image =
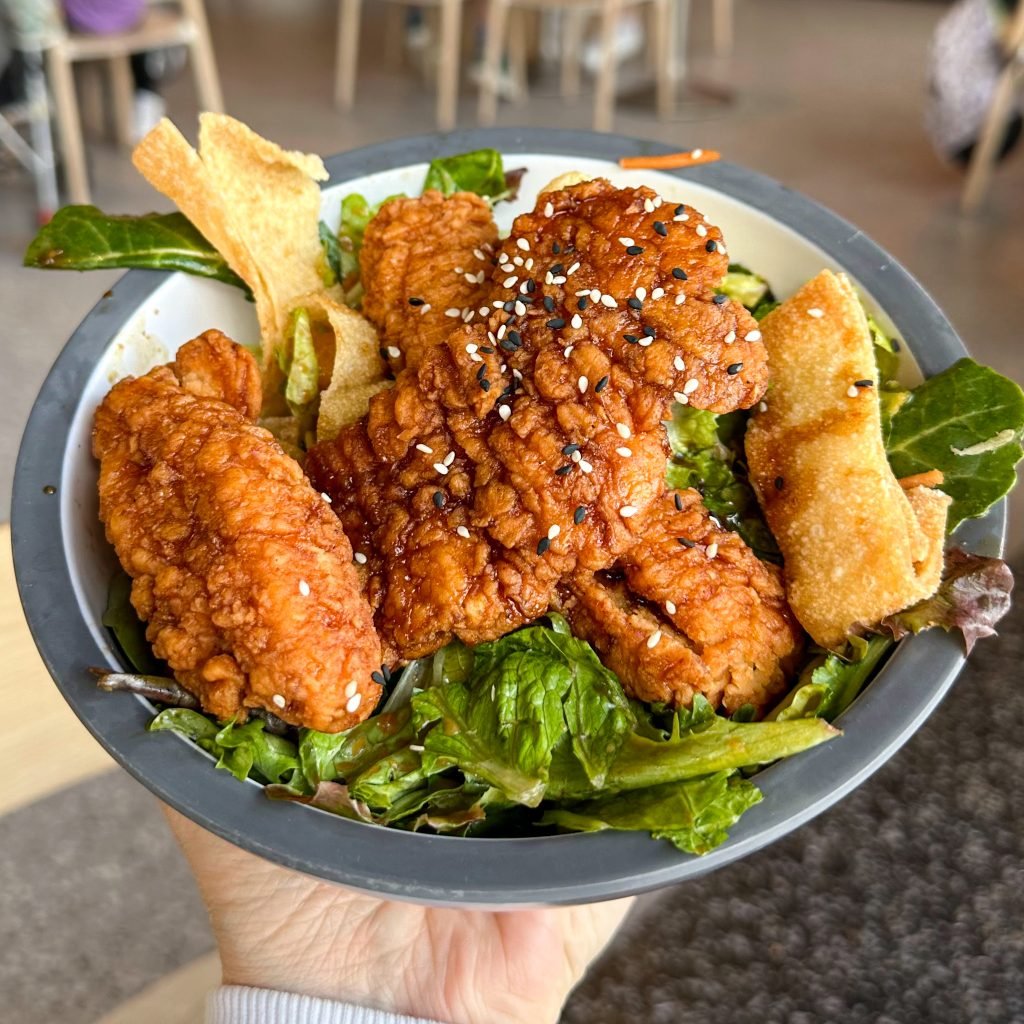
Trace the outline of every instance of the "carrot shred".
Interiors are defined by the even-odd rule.
[[[919,486],[934,487],[941,485],[944,481],[944,475],[940,470],[934,469],[928,471],[901,478],[898,481],[901,487],[906,490]]]
[[[643,156],[621,157],[618,162],[620,167],[626,169],[644,169],[661,170],[688,167],[718,161],[721,157],[719,152],[712,150],[695,149],[690,151],[657,155]]]

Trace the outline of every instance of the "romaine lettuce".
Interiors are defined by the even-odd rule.
[[[447,195],[457,192],[472,192],[495,202],[516,198],[523,170],[505,172],[501,153],[494,149],[485,148],[456,155],[438,158],[430,163],[422,191],[435,190]]]

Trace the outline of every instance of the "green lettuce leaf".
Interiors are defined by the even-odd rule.
[[[320,221],[318,227],[322,251],[322,262],[320,270],[321,279],[325,287],[329,288],[341,281],[344,275],[342,268],[342,253],[338,236],[325,222]]]
[[[447,195],[457,192],[472,192],[495,202],[515,198],[523,171],[506,174],[501,154],[496,149],[485,148],[461,154],[435,159],[430,163],[422,191],[435,190]]]
[[[247,286],[230,268],[224,259],[183,214],[108,215],[91,205],[61,207],[49,223],[41,229],[26,251],[23,262],[25,266],[49,269],[87,270],[131,267],[178,271],[213,278],[248,291]]]
[[[754,311],[763,305],[774,301],[774,296],[766,279],[739,264],[730,263],[727,273],[716,290],[741,304],[749,310]]]
[[[967,654],[971,651],[977,639],[995,634],[995,624],[1009,612],[1014,577],[1006,563],[999,559],[982,556],[954,548],[946,551],[941,584],[936,593],[908,609],[886,618],[881,624],[897,639],[937,625],[947,631],[959,628],[963,633]]]
[[[751,783],[730,772],[722,771],[706,777],[655,786],[645,789],[558,807],[546,808],[540,823],[559,826],[578,831],[595,831],[609,829],[649,831],[654,838],[667,839],[682,851],[700,855],[708,852],[727,839],[728,830],[746,810],[763,799],[760,791]]]
[[[119,569],[112,577],[109,585],[107,603],[101,621],[113,634],[118,646],[132,667],[141,674],[155,676],[164,674],[165,665],[154,656],[146,635],[146,629],[130,600],[132,579]]]
[[[887,446],[889,461],[898,478],[937,468],[945,478],[940,488],[952,497],[947,526],[950,532],[963,520],[983,515],[991,506],[1011,490],[1016,480],[1016,465],[1024,453],[1020,440],[1024,425],[1024,393],[1016,383],[966,357],[915,388],[892,419]]]
[[[319,396],[319,365],[313,341],[312,327],[308,311],[304,308],[296,308],[291,314],[288,332],[291,342],[286,365],[281,368],[286,373],[285,397],[293,416],[301,420],[308,415],[313,404]]]

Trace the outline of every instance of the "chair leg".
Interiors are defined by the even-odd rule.
[[[509,11],[508,0],[489,0],[484,48],[484,54],[478,106],[478,117],[480,122],[486,125],[493,124],[496,119],[497,109],[497,84]]]
[[[654,25],[653,30],[656,46],[655,62],[656,74],[656,105],[658,117],[664,119],[671,117],[674,111],[675,91],[674,60],[675,29],[672,15],[676,0],[654,0]]]
[[[733,0],[712,0],[712,29],[713,49],[716,56],[727,56],[732,52],[734,39],[734,5]]]
[[[346,110],[352,109],[355,97],[361,6],[361,0],[340,0],[335,75],[335,104]]]
[[[202,0],[184,0],[183,7],[194,28],[194,35],[189,47],[194,81],[200,108],[208,112],[223,113],[224,103],[212,45],[208,22]]]
[[[531,27],[528,20],[533,12],[522,9],[511,13],[508,25],[508,59],[509,71],[515,90],[515,102],[522,105],[528,97],[528,69],[529,31]]]
[[[615,37],[618,26],[621,5],[620,0],[605,0],[603,7],[601,31],[601,63],[596,86],[594,117],[594,130],[606,132],[611,130],[613,123],[617,68],[617,62],[615,54]]]
[[[456,120],[460,63],[462,0],[443,0],[440,11],[441,19],[440,31],[437,118],[439,131],[451,131],[455,126]]]
[[[563,12],[562,29],[562,44],[560,92],[563,98],[574,98],[579,95],[581,74],[580,57],[582,47],[585,12],[577,7],[570,7]]]
[[[1003,137],[1003,132],[1013,105],[1018,77],[1022,75],[1022,68],[1010,62],[1004,69],[999,78],[982,132],[973,152],[961,199],[961,209],[967,213],[975,211],[982,201],[988,189],[996,162],[998,149]]]
[[[71,63],[57,47],[51,47],[46,54],[46,61],[59,129],[60,144],[67,190],[70,201],[77,204],[88,204],[90,199],[80,121]]]
[[[125,55],[119,55],[108,59],[109,82],[112,96],[112,104],[115,121],[115,138],[119,145],[127,147],[132,145],[134,132],[133,118],[134,106],[134,88],[129,57]]]

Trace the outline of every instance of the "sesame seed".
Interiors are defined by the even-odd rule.
[[[525,238],[521,237],[516,240],[516,244],[520,250],[529,252],[530,248],[530,242]]]
[[[513,367],[512,372],[513,376],[516,380],[521,381],[523,379],[521,371]]]
[[[499,265],[500,270],[505,273],[511,273],[514,268],[514,264],[510,262],[505,262]]]
[[[544,297],[543,304],[545,311],[549,313],[553,313],[555,308],[554,298],[549,295]]]
[[[544,214],[546,217],[550,217],[554,214],[554,209],[553,205],[550,201],[545,204],[544,210]]]
[[[354,713],[360,705],[361,701],[361,694],[356,693],[346,702],[346,711],[350,713]]]
[[[585,393],[588,389],[589,385],[589,380],[585,375],[581,375],[578,380],[578,387],[581,394]]]
[[[356,563],[362,565],[366,564],[367,560],[366,554],[359,552],[355,552],[353,557]]]
[[[554,254],[558,254],[562,251],[560,246],[557,241],[552,244],[552,251]]]
[[[447,475],[449,471],[447,466],[440,462],[433,464],[433,469],[437,472],[442,475]]]
[[[656,287],[651,293],[651,300],[658,300],[665,296],[665,292],[664,288],[660,287]]]
[[[464,273],[464,278],[468,283],[473,284],[477,283],[476,280],[476,275],[471,273]]]
[[[574,522],[577,526],[582,523],[586,516],[586,510],[585,506],[578,506],[575,510],[573,516]]]
[[[677,216],[685,212],[685,204],[680,203],[680,204],[676,206],[673,212]]]
[[[273,694],[272,701],[275,706],[282,709],[286,707],[286,701],[284,697],[280,694]]]
[[[568,359],[572,352],[574,347],[573,345],[568,345],[563,351],[563,356]]]
[[[429,312],[432,308],[430,303],[426,303],[419,307],[419,311],[422,316]]]
[[[600,290],[595,288],[590,291],[589,294],[590,299],[594,302],[600,302],[602,297]]]
[[[626,248],[627,254],[632,255],[641,255],[644,251],[644,247],[637,245],[632,245]]]
[[[492,307],[496,309],[501,309],[504,305],[504,301],[500,299],[492,300]]]
[[[656,329],[652,326],[646,324],[642,329],[643,334],[648,338],[654,339],[657,335]]]
[[[574,463],[578,463],[582,461],[582,456],[578,450],[571,453],[571,459]]]
[[[675,507],[677,511],[683,511],[683,506],[681,497],[677,492],[674,496],[674,501]]]
[[[673,615],[677,612],[677,608],[674,602],[668,599],[665,603],[665,608],[669,615]]]
[[[629,518],[635,516],[639,510],[637,507],[628,504],[620,507],[619,510],[619,514],[624,518]]]
[[[298,585],[299,593],[304,597],[308,597],[310,594],[310,587],[307,581],[300,579]]]
[[[478,312],[481,317],[485,317],[489,315],[489,310],[487,306],[483,306],[478,309]]]
[[[640,339],[639,342],[640,347],[644,348],[648,347],[652,344],[654,339],[650,335],[646,335]]]
[[[412,306],[419,306],[423,305],[425,300],[421,298],[417,297],[410,297],[407,302]]]
[[[758,404],[758,411],[762,413],[767,412],[768,408],[767,403],[763,401]]]
[[[603,305],[609,308],[617,308],[617,302],[613,297],[607,294],[602,294],[599,299]]]
[[[516,255],[512,261],[513,265],[521,267],[524,263],[523,257]]]
[[[627,301],[627,306],[633,309],[638,311],[642,310],[643,306],[642,301],[638,298],[634,297],[630,297]]]
[[[677,215],[673,217],[673,222],[684,222],[689,220],[689,214],[683,213],[684,214]]]
[[[574,314],[570,321],[571,328],[578,329],[582,327],[582,319],[578,313]]]
[[[624,334],[624,338],[628,343],[635,344],[639,341],[639,336],[632,334]]]
[[[727,368],[727,374],[731,375],[735,375],[739,373],[743,368],[743,362],[736,362],[738,363],[730,364]]]
[[[574,294],[576,297],[589,296],[590,294],[590,289],[583,289],[575,292]]]
[[[564,328],[566,321],[561,318],[554,318],[546,322],[546,326],[551,329],[559,329]]]
[[[724,305],[728,301],[728,297],[724,294],[716,294],[713,298],[713,302],[717,305]]]
[[[415,447],[419,451],[426,454],[433,454],[433,449],[429,446],[423,443],[417,443]]]
[[[353,680],[348,682],[345,688],[344,694],[347,699],[352,696],[358,691],[358,684]],[[383,675],[379,673],[373,673],[380,676],[383,681]]]
[[[514,305],[514,311],[516,315],[521,316],[525,315],[526,311],[526,305],[521,300],[517,300]]]
[[[441,491],[435,491],[432,496],[432,500],[435,507],[439,509],[443,507],[446,501],[444,493]]]
[[[624,237],[619,237],[618,241],[624,246],[627,247],[633,246],[635,243],[633,238],[626,236],[622,236]]]
[[[685,293],[681,292],[676,295],[676,296],[674,301],[675,305],[681,305],[686,301],[686,297]]]
[[[691,157],[694,159],[700,159],[703,155],[703,149],[697,148],[691,151]]]
[[[624,446],[620,446],[615,449],[617,454],[622,457],[627,458],[632,456],[632,452],[630,448]]]
[[[555,475],[562,477],[567,475],[571,472],[574,467],[572,463],[563,465],[555,470]]]
[[[455,455],[454,451],[450,451],[445,457],[443,461],[443,465],[450,467],[455,459]]]
[[[736,333],[733,329],[726,335],[724,340],[725,344],[732,344],[736,339]]]
[[[325,492],[321,492],[320,496],[327,504],[332,504],[332,499],[330,495]]]
[[[566,277],[571,276],[580,268],[580,263],[577,261],[570,265],[570,266],[566,272]]]
[[[566,283],[566,275],[558,275],[553,277],[552,278],[551,283],[555,285],[560,285]]]
[[[502,286],[507,289],[512,287],[518,282],[518,277],[514,276],[510,276],[505,279]]]
[[[534,264],[534,258],[530,257],[526,259],[524,266],[527,271],[532,271]]]
[[[698,236],[703,237],[707,236],[707,229],[704,224],[698,224],[696,227],[696,232]]]
[[[461,525],[456,528],[456,532],[458,536],[464,539],[470,539],[470,533],[468,529],[463,525]]]
[[[706,243],[705,246],[706,251],[710,253],[715,252],[717,248],[717,241],[709,239]]]
[[[480,379],[479,384],[480,388],[485,392],[489,391],[491,386],[491,382],[486,379]]]
[[[602,377],[595,383],[594,388],[595,393],[600,393],[606,388],[609,382],[609,376],[607,375]]]
[[[819,308],[814,307],[807,309],[807,314],[813,318],[818,319],[822,318],[824,315],[824,311]]]
[[[685,382],[683,389],[684,394],[688,395],[693,393],[699,386],[698,380],[694,378],[690,378]]]
[[[507,324],[501,324],[498,329],[495,336],[495,340],[499,340],[503,338],[506,332],[507,328]]]
[[[784,478],[781,476],[777,476],[774,481],[774,485],[777,490],[782,490],[784,486]]]
[[[655,204],[649,197],[644,199],[644,208],[645,212],[649,213],[653,213],[655,209]]]
[[[464,272],[464,268],[460,266],[458,266],[454,268],[454,273],[459,274],[463,274]]]
[[[647,641],[647,648],[652,649],[658,645],[662,637],[662,631],[657,628],[649,637]]]
[[[687,548],[693,548],[696,546],[695,542],[691,540],[686,538],[678,537],[677,540],[678,543]]]
[[[710,559],[714,559],[718,552],[718,544],[713,542],[713,543],[707,546],[706,551],[707,557]]]
[[[682,392],[677,391],[673,393],[675,401],[681,404],[686,405],[689,403],[689,399],[687,395]]]
[[[482,357],[474,352],[470,354],[471,361],[476,362],[483,362]]]
[[[387,349],[387,353],[390,358],[398,358],[402,355],[400,349],[395,346],[389,346]]]
[[[507,421],[511,414],[511,408],[508,404],[503,404],[498,407],[498,412],[500,417],[503,421]]]
[[[857,397],[860,392],[856,385],[851,385],[847,391],[847,395],[852,398]]]
[[[685,271],[678,267],[672,269],[672,275],[675,279],[679,280],[684,281],[688,280],[688,276]]]
[[[635,294],[636,298],[642,301],[647,297],[647,293],[646,289],[642,285],[635,290]]]
[[[674,359],[673,364],[676,371],[681,373],[685,371],[685,365],[684,361],[681,357],[677,355]]]
[[[874,382],[870,379],[862,379],[854,382],[856,387],[861,388],[869,388],[873,387]]]
[[[617,431],[620,437],[627,440],[631,435],[631,429],[624,423],[618,421],[615,425]]]
[[[552,274],[549,270],[545,276],[545,285],[551,285],[554,279]]]
[[[657,234],[663,237],[667,236],[667,227],[663,222],[659,221],[655,221],[653,224],[653,228]]]
[[[538,555],[542,555],[546,553],[549,548],[551,543],[547,536],[541,538],[537,545],[536,551]]]
[[[578,464],[581,471],[585,474],[589,474],[593,471],[593,465],[586,460],[581,459]]]
[[[580,445],[575,443],[566,444],[561,450],[561,454],[569,456],[580,450]]]
[[[552,524],[549,528],[547,534],[548,538],[551,540],[555,539],[560,533],[560,526],[557,524]]]
[[[485,259],[485,255],[481,249],[477,248],[473,250],[474,256],[481,261]]]

